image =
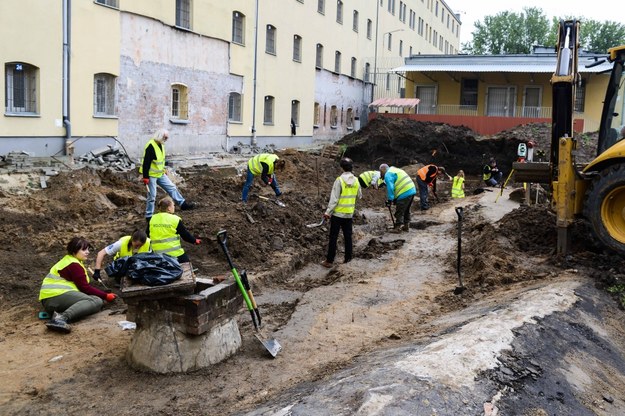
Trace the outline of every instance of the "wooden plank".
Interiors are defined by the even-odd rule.
[[[129,277],[125,276],[121,281],[121,297],[125,299],[139,300],[144,299],[151,299],[164,298],[176,296],[193,294],[195,289],[195,276],[193,272],[191,262],[187,263],[180,263],[184,274],[177,280],[169,284],[160,286],[150,286],[141,284],[133,283]]]

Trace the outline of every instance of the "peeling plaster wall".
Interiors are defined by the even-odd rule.
[[[319,103],[319,127],[315,128],[313,137],[315,141],[329,141],[333,142],[354,131],[347,128],[346,123],[346,114],[348,108],[352,108],[355,117],[359,117],[363,120],[363,110],[366,109],[370,95],[370,87],[361,81],[327,71],[326,70],[317,71],[315,82],[316,87],[315,96],[315,102]],[[338,124],[336,128],[330,128],[330,122],[331,108],[334,104],[339,109]]]
[[[171,155],[184,155],[225,151],[226,145],[228,94],[233,91],[242,92],[242,77],[229,74],[228,42],[173,28],[155,20],[124,12],[121,17],[122,35],[120,76],[118,81],[120,110],[119,137],[132,157],[140,158],[145,144],[157,129],[165,128],[170,131],[171,137],[167,144],[167,153]],[[171,107],[171,85],[175,83],[184,84],[188,89],[188,119],[183,123],[170,121]]]

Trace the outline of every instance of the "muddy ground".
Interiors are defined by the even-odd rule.
[[[133,331],[122,331],[117,322],[125,319],[125,306],[121,298],[106,306],[102,312],[75,324],[71,335],[50,334],[36,316],[40,308],[36,298],[42,278],[63,253],[67,241],[78,234],[90,238],[97,250],[144,225],[145,192],[136,172],[116,173],[88,168],[64,171],[49,180],[47,189],[2,187],[0,229],[6,242],[1,249],[0,290],[0,351],[4,359],[0,366],[0,414],[24,414],[240,414],[254,409],[297,384],[323,380],[367,353],[383,350],[401,338],[404,342],[426,338],[428,321],[515,288],[558,276],[565,270],[576,269],[603,288],[622,282],[623,260],[592,245],[582,221],[574,225],[575,251],[566,258],[555,257],[555,219],[546,206],[530,207],[509,205],[510,212],[500,220],[487,215],[508,203],[507,194],[496,203],[497,190],[473,196],[470,191],[482,186],[478,176],[484,161],[494,155],[505,170],[516,157],[517,142],[532,139],[547,151],[549,128],[544,125],[523,126],[486,139],[467,129],[438,124],[379,119],[340,142],[347,145],[346,154],[354,159],[356,173],[387,162],[415,173],[418,163],[439,163],[452,174],[463,168],[468,175],[468,196],[464,202],[462,271],[467,289],[459,297],[451,291],[457,284],[455,202],[443,190],[426,216],[413,207],[412,232],[397,237],[387,233],[390,224],[383,191],[366,190],[355,219],[355,261],[328,271],[317,264],[324,258],[328,228],[305,228],[321,219],[334,178],[341,172],[335,160],[288,148],[278,153],[287,161],[287,169],[278,175],[287,209],[253,197],[248,205],[255,223],[248,222],[239,199],[244,176],[208,165],[179,168],[175,176],[185,197],[198,203],[199,209],[180,213],[187,228],[204,241],[200,246],[184,246],[200,276],[229,276],[227,264],[214,235],[225,228],[229,235],[228,245],[238,268],[247,269],[265,319],[266,330],[275,334],[286,349],[272,361],[254,340],[248,314],[241,312],[239,323],[244,345],[237,355],[216,366],[190,374],[159,376],[134,371],[123,357]],[[443,284],[411,283],[412,267],[425,270]],[[251,194],[271,196],[271,190],[256,184]],[[606,290],[605,300],[619,316],[618,303]],[[413,249],[421,237],[426,247]]]

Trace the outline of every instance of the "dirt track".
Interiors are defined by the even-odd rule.
[[[241,313],[239,324],[244,346],[236,356],[212,368],[187,375],[157,376],[137,372],[127,367],[124,354],[132,333],[121,329],[117,322],[125,319],[123,302],[119,299],[98,314],[76,324],[68,337],[51,333],[36,319],[38,287],[50,266],[62,256],[66,242],[74,235],[87,235],[98,249],[145,223],[142,217],[145,200],[137,175],[85,170],[64,172],[51,180],[47,189],[20,195],[5,189],[0,227],[8,242],[2,250],[3,267],[0,276],[1,313],[0,352],[6,361],[1,366],[0,413],[5,414],[186,414],[238,414],[258,407],[295,385],[322,380],[351,365],[356,358],[403,343],[422,342],[437,331],[436,319],[512,290],[560,275],[564,269],[579,268],[584,276],[605,278],[610,269],[622,271],[622,259],[601,254],[588,245],[579,245],[573,258],[559,259],[553,257],[554,220],[546,208],[522,208],[500,217],[517,207],[505,197],[495,202],[496,192],[470,196],[461,203],[465,206],[463,271],[467,290],[460,296],[452,295],[457,279],[455,267],[456,219],[453,202],[444,197],[424,216],[414,210],[411,233],[398,236],[386,233],[389,224],[382,191],[365,191],[356,222],[356,260],[329,271],[320,267],[327,242],[326,228],[307,229],[304,225],[320,221],[332,182],[339,172],[336,161],[289,149],[280,155],[288,161],[287,170],[278,177],[289,209],[257,200],[250,203],[255,224],[246,221],[239,202],[242,177],[220,175],[209,166],[181,170],[183,195],[201,205],[198,210],[181,213],[187,229],[204,239],[200,247],[185,247],[201,276],[228,275],[227,265],[213,235],[220,229],[229,230],[229,246],[238,267],[248,269],[269,332],[282,342],[284,350],[276,360],[268,359],[252,334],[248,314]],[[394,163],[387,150],[375,158],[362,156],[363,149],[356,146],[347,149],[357,162],[355,171],[368,170],[377,158]],[[432,143],[413,146],[412,162],[431,162]],[[482,163],[457,159],[444,161],[451,169],[462,168],[469,172]],[[437,128],[450,153],[453,137],[465,137],[447,126]],[[491,153],[502,160],[513,149],[507,145],[501,153]],[[258,187],[252,193],[268,195],[270,190]],[[469,189],[479,186],[479,178],[469,180]],[[586,235],[581,224],[574,229],[582,237]],[[614,303],[606,293],[605,303]],[[623,314],[614,305],[614,315]]]

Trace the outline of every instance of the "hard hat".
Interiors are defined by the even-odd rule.
[[[352,159],[346,157],[341,159],[340,164],[341,168],[346,171],[352,171],[353,167],[353,163]]]

